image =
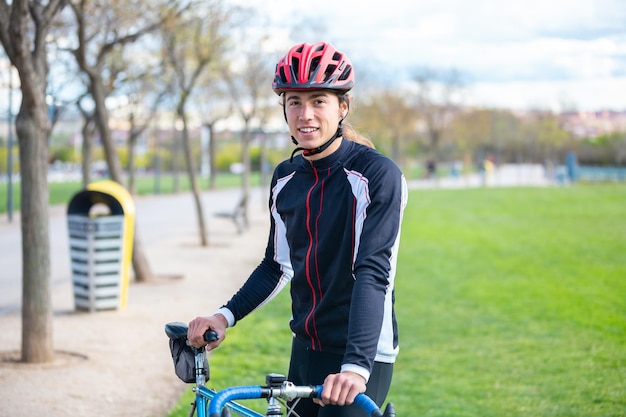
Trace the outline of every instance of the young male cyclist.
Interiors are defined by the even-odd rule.
[[[365,392],[380,406],[384,401],[391,383],[393,364],[398,353],[398,334],[394,311],[394,282],[402,216],[407,200],[406,182],[401,172],[393,161],[376,151],[368,140],[359,135],[344,122],[349,110],[350,99],[348,93],[354,84],[354,70],[348,57],[329,43],[297,44],[277,63],[272,88],[281,98],[284,114],[293,141],[297,146],[291,158],[278,165],[273,174],[269,203],[271,217],[268,243],[263,259],[238,292],[211,316],[196,318],[189,323],[189,340],[196,348],[206,344],[202,336],[206,330],[213,329],[220,336],[219,340],[208,345],[207,349],[216,348],[224,338],[226,329],[271,299],[289,283],[292,302],[292,317],[290,322],[293,338],[288,380],[298,385],[325,385],[320,399],[299,401],[295,410],[301,417],[358,416],[363,412],[351,403],[359,392]]]

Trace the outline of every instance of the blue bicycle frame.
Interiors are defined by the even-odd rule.
[[[216,396],[217,392],[204,386],[194,387],[195,397],[195,402],[194,406],[197,410],[197,417],[208,417],[209,404],[213,402],[214,397]],[[251,417],[264,417],[263,415],[238,403],[233,402],[229,402],[224,405],[242,416]],[[190,415],[191,417],[193,414],[193,409]]]

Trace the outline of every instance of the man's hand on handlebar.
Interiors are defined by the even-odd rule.
[[[329,404],[342,406],[352,404],[356,396],[360,393],[365,392],[366,388],[365,378],[356,373],[347,371],[342,373],[332,374],[327,376],[323,384],[323,389],[320,398],[312,400],[322,406]]]
[[[208,351],[217,348],[221,342],[225,339],[226,335],[227,321],[225,317],[220,314],[206,317],[198,317],[194,319],[189,323],[187,336],[190,344],[194,347],[199,348],[205,346]],[[205,340],[205,334],[209,329],[217,333],[218,339],[214,341],[209,341]]]

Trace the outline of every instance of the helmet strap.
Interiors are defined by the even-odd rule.
[[[341,120],[338,127],[334,135],[326,142],[320,146],[316,148],[312,149],[306,149],[301,147],[297,147],[294,149],[290,158],[290,162],[293,162],[294,157],[297,152],[302,151],[303,156],[308,156],[315,155],[321,153],[327,149],[338,137],[342,136],[343,132],[341,122]],[[298,144],[294,137],[292,136],[292,140],[296,145]]]

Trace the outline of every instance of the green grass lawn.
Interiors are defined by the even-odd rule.
[[[412,191],[403,223],[402,246],[398,267],[396,302],[401,347],[389,400],[394,402],[399,416],[493,417],[540,416],[618,417],[626,415],[626,185],[580,186],[557,188],[506,188]],[[287,292],[229,331],[227,341],[211,355],[211,386],[218,389],[232,385],[263,384],[267,372],[286,372],[289,353],[289,301]],[[186,415],[191,397],[190,391],[170,417]]]
[[[401,415],[438,416],[626,416],[626,186],[620,185],[533,189],[527,188],[413,192],[405,219],[397,283],[397,309],[401,334],[401,354],[398,361],[391,396]]]
[[[475,417],[530,416],[626,416],[626,185],[599,185],[556,188],[507,188],[412,191],[403,226],[402,245],[398,268],[396,310],[400,327],[401,347],[389,399],[395,403],[399,416],[471,416]],[[211,355],[212,379],[209,385],[218,389],[232,385],[263,384],[265,372],[286,372],[289,353],[289,302],[286,291],[279,298],[229,331],[227,342]],[[184,416],[192,396],[190,391],[172,416]]]

